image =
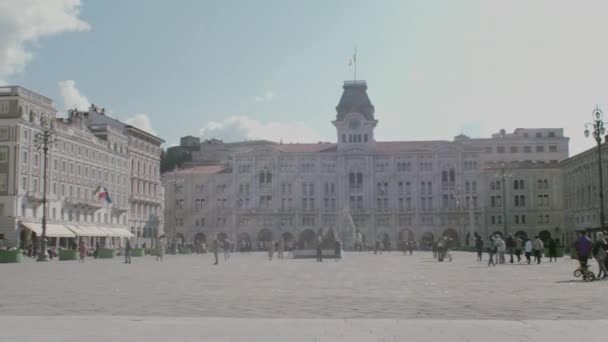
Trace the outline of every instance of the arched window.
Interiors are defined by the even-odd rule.
[[[455,173],[454,169],[450,169],[449,173],[449,177],[450,183],[454,183],[455,181]]]
[[[442,181],[443,183],[447,183],[448,181],[448,172],[444,170],[442,173]]]
[[[368,142],[368,135],[366,134],[364,134],[364,142]]]

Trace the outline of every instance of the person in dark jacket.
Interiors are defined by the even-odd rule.
[[[557,261],[557,245],[556,241],[552,238],[550,238],[548,242],[548,244],[549,258],[550,258],[549,262],[552,262],[553,259],[556,263]]]
[[[587,264],[589,256],[591,252],[592,244],[591,240],[586,236],[586,231],[580,231],[580,235],[578,239],[577,239],[575,243],[575,247],[577,254],[578,259],[582,268],[587,268]]]
[[[132,250],[130,241],[127,238],[124,252],[125,254],[125,262],[123,263],[131,263],[131,250]]]

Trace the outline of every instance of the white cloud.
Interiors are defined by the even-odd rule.
[[[268,102],[272,101],[275,97],[275,96],[274,92],[270,91],[266,91],[263,95],[256,96],[255,99],[256,102]]]
[[[315,129],[313,129],[302,122],[272,122],[264,123],[246,116],[231,116],[219,122],[215,121],[208,122],[200,131],[202,138],[215,138],[227,141],[237,141],[261,139],[275,141],[275,142],[282,141],[286,143],[292,142],[309,143],[314,143],[327,140],[319,135]]]
[[[65,80],[57,83],[60,89],[60,94],[62,98],[65,110],[73,109],[76,108],[80,110],[88,110],[91,104],[87,97],[80,92],[77,88],[74,80]]]
[[[154,135],[158,134],[156,132],[152,127],[151,121],[147,113],[138,113],[124,120],[125,123],[147,132],[153,135]]]
[[[20,0],[10,1],[2,0],[0,4],[0,80],[4,79],[15,73],[23,71],[28,62],[34,57],[30,47],[41,38],[66,32],[83,31],[90,29],[88,24],[79,18],[80,0]]]

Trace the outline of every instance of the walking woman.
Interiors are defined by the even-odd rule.
[[[498,250],[498,246],[495,240],[494,236],[493,235],[490,239],[490,242],[488,248],[489,259],[488,262],[488,267],[491,266],[496,266],[496,264],[494,260],[494,256],[495,256]]]
[[[79,255],[80,257],[79,262],[84,263],[84,261],[86,254],[86,247],[83,239],[80,239],[79,246]]]
[[[482,260],[483,245],[484,245],[481,235],[475,233],[475,247],[477,252],[477,256],[478,262],[481,262]]]
[[[159,238],[157,244],[157,250],[156,261],[158,261],[162,262],[165,251],[164,240],[164,235],[160,237]]]
[[[605,262],[607,254],[608,244],[602,232],[598,232],[596,236],[597,238],[596,242],[593,243],[592,252],[594,257],[598,263],[599,268],[598,275],[598,279],[603,279],[608,277],[608,271],[606,267]]]

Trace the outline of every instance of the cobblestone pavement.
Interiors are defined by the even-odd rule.
[[[123,264],[121,259],[101,260],[88,259],[84,265],[74,261],[39,263],[28,260],[20,264],[0,264],[0,287],[3,291],[0,301],[0,316],[72,316],[95,315],[103,316],[226,317],[234,318],[439,319],[477,320],[599,319],[606,318],[608,280],[585,283],[573,277],[572,272],[577,265],[575,261],[563,258],[556,263],[544,262],[540,265],[508,264],[490,268],[475,261],[473,253],[455,253],[455,261],[441,263],[434,261],[430,252],[415,252],[414,256],[404,256],[397,252],[380,255],[348,253],[342,261],[325,260],[322,264],[311,260],[268,260],[263,253],[233,254],[228,262],[213,267],[211,255],[168,255],[163,263],[156,263],[153,257],[133,258],[133,264]]]

